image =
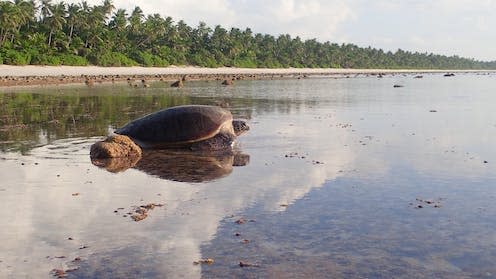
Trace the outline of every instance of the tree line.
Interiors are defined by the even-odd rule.
[[[86,1],[69,4],[47,0],[36,1],[15,0],[13,1],[0,1],[0,64],[23,65],[55,65],[148,66],[191,65],[210,67],[254,67],[281,68],[289,67],[330,68],[370,68],[461,69],[496,69],[496,61],[486,62],[467,58],[406,51],[399,49],[394,52],[369,47],[365,48],[350,44],[322,43],[315,39],[305,40],[285,34],[277,36],[255,33],[249,28],[243,30],[238,28],[226,29],[218,25],[212,28],[201,22],[195,27],[191,27],[182,20],[176,22],[170,17],[163,17],[159,14],[145,15],[139,6],[130,11],[123,9],[116,9],[111,0],[105,0],[99,5],[90,6]]]

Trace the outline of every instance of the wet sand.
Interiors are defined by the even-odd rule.
[[[302,78],[310,76],[345,76],[362,75],[401,74],[412,73],[419,74],[424,73],[469,72],[478,72],[473,70],[426,70],[396,69],[392,70],[384,69],[357,69],[287,68],[270,69],[264,68],[232,68],[228,67],[218,68],[205,68],[188,66],[180,67],[173,66],[164,68],[150,67],[107,67],[85,66],[20,66],[0,65],[0,86],[18,86],[84,83],[91,85],[98,83],[142,80],[151,81],[176,81],[180,79],[189,80],[226,80],[259,79]]]

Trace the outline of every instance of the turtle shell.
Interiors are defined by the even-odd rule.
[[[196,105],[187,105],[169,108],[150,114],[130,122],[123,127],[115,131],[115,133],[128,136],[134,140],[139,146],[148,148],[152,147],[161,148],[172,147],[190,144],[211,138],[221,132],[228,133],[234,135],[234,131],[232,125],[233,116],[228,110],[216,106]]]

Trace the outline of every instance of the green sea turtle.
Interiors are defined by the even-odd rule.
[[[128,123],[124,127],[114,130],[116,134],[124,135],[129,137],[137,144],[141,147],[146,149],[183,148],[194,150],[221,150],[231,147],[236,137],[249,129],[248,125],[244,121],[238,120],[233,120],[233,117],[229,110],[217,106],[197,105],[185,105],[165,109],[145,116]]]

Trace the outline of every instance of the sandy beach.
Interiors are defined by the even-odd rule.
[[[335,76],[366,74],[374,75],[383,74],[408,73],[412,74],[431,73],[462,72],[479,72],[476,70],[442,70],[380,69],[363,69],[303,68],[280,68],[276,69],[260,68],[232,68],[228,67],[216,68],[207,68],[187,66],[178,67],[174,66],[161,68],[155,67],[108,67],[86,66],[20,66],[0,65],[0,86],[14,86],[73,83],[96,83],[124,81],[134,79],[159,80],[171,81],[183,78],[187,78],[191,80],[256,79],[287,78],[300,78],[310,76]]]

